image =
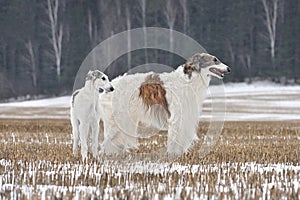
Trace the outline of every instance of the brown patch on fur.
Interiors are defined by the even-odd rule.
[[[162,106],[168,113],[169,114],[167,102],[165,97],[166,93],[166,91],[164,87],[163,86],[163,82],[160,80],[159,75],[155,74],[151,74],[146,77],[144,82],[141,84],[140,89],[139,97],[142,98],[142,99],[144,103],[147,107],[148,108],[156,104],[158,104]]]
[[[191,78],[192,72],[196,70],[195,69],[192,65],[192,62],[188,61],[184,64],[183,70],[184,74],[187,74],[189,78]]]

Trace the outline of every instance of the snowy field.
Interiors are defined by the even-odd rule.
[[[0,168],[0,199],[151,199],[300,199],[300,193],[299,182],[300,178],[300,171],[299,154],[300,128],[296,122],[227,122],[224,127],[224,131],[218,143],[209,155],[203,158],[195,148],[189,153],[174,159],[168,159],[164,157],[152,157],[149,153],[135,159],[135,153],[109,157],[101,156],[98,161],[90,158],[87,164],[81,164],[81,156],[72,156],[72,144],[69,126],[67,120],[44,120],[37,123],[29,120],[16,120],[10,121],[0,120],[1,131],[0,138]],[[151,148],[150,144],[147,148]]]
[[[299,123],[300,115],[300,86],[283,86],[266,82],[260,82],[249,85],[244,83],[225,84],[226,113],[225,122],[222,134],[211,152],[204,157],[197,148],[201,146],[201,142],[187,154],[173,159],[154,156],[145,152],[158,150],[166,144],[166,137],[162,135],[140,143],[140,151],[143,156],[134,157],[140,153],[108,157],[102,156],[97,160],[90,158],[88,164],[82,164],[80,156],[73,156],[72,151],[71,126],[69,120],[69,106],[70,96],[38,100],[0,104],[0,199],[300,199],[300,127]],[[209,98],[204,102],[204,111],[201,116],[204,121],[199,129],[199,134],[206,133],[211,115],[213,104],[217,108],[214,112],[222,112],[218,109],[224,102],[224,98],[221,93],[211,97],[208,93]],[[209,90],[216,90],[217,86],[211,86]]]
[[[212,101],[209,94],[207,99],[204,103],[204,108],[201,117],[204,120],[210,120],[212,107],[211,102],[217,107],[225,103],[226,105],[226,112],[225,121],[253,121],[300,120],[300,86],[284,86],[268,82],[257,82],[252,84],[240,83],[233,83],[225,84],[225,92],[220,94],[215,94]],[[64,96],[62,97],[30,101],[7,103],[0,104],[0,118],[40,118],[69,119],[69,108],[70,96]],[[210,86],[210,90],[213,91],[221,86]],[[217,108],[215,111],[218,112]]]
[[[299,199],[299,173],[300,167],[296,166],[277,164],[235,163],[228,163],[197,165],[192,165],[188,166],[179,164],[157,163],[133,163],[122,165],[117,165],[111,162],[104,162],[100,168],[98,164],[85,165],[75,164],[54,164],[44,161],[40,161],[33,165],[20,161],[17,163],[13,164],[5,160],[0,160],[0,166],[9,169],[15,167],[12,165],[28,167],[28,171],[17,174],[7,173],[1,177],[7,182],[11,181],[13,184],[3,184],[0,181],[0,192],[9,191],[9,197],[13,199],[33,199],[38,196],[40,199],[55,198],[81,199],[86,198],[91,199],[95,198],[112,199],[140,199],[141,197],[153,199],[181,199],[185,198],[190,199],[255,199],[259,197],[262,199],[291,199],[288,197],[298,197],[292,195],[298,193]],[[37,182],[44,176],[46,181],[42,184]],[[165,181],[159,182],[160,176],[167,177]],[[85,185],[90,180],[95,182],[95,185]],[[22,179],[14,179],[16,175],[22,176]],[[275,193],[271,191],[275,189],[279,192]],[[286,196],[280,196],[280,194],[289,194]],[[28,182],[34,185],[29,187]],[[205,175],[209,173],[216,176]],[[106,174],[107,178],[103,178]],[[256,187],[260,184],[260,188]],[[120,191],[118,195],[116,191]],[[137,174],[136,178],[133,177]]]

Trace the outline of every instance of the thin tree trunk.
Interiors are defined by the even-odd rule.
[[[51,30],[51,36],[50,41],[53,47],[54,51],[56,67],[56,72],[58,80],[60,80],[61,74],[61,66],[62,48],[63,28],[63,24],[61,23],[59,23],[58,14],[59,16],[59,0],[47,0],[47,11],[50,22]]]
[[[249,82],[250,84],[252,81],[252,70],[251,55],[249,54],[242,55],[242,53],[239,57],[242,64],[244,68],[246,68],[248,72]]]
[[[131,22],[130,15],[129,6],[127,3],[126,10],[126,18],[127,32],[128,30],[127,35],[127,45],[128,49],[127,56],[127,69],[128,71],[131,67],[131,36],[130,32],[131,26]]]
[[[90,10],[89,8],[87,12],[88,14],[88,31],[89,39],[91,43],[92,47],[93,45],[93,28],[92,15]]]
[[[89,8],[88,11],[88,31],[89,37],[91,48],[94,48],[96,46],[98,38],[97,24],[96,23],[93,19],[92,13],[91,12]],[[93,67],[97,67],[96,55],[93,53],[92,55]]]
[[[142,24],[144,36],[144,46],[147,47],[147,40],[146,25],[146,0],[139,0],[138,3],[139,1],[142,13]],[[144,50],[145,59],[145,63],[148,63],[148,52],[146,47]]]
[[[233,49],[232,46],[230,39],[227,39],[227,44],[230,55],[231,60],[231,64],[233,64],[234,66],[235,60],[235,54]]]
[[[25,46],[28,51],[29,55],[29,64],[31,69],[30,71],[32,82],[33,87],[36,88],[37,86],[37,71],[36,60],[34,50],[32,43],[32,42],[30,39],[26,44],[25,42]]]
[[[174,49],[173,32],[173,30],[176,18],[177,13],[176,10],[175,5],[174,5],[172,0],[167,0],[165,6],[165,11],[164,13],[167,20],[167,24],[168,24],[170,30],[169,32],[170,36],[169,38],[170,52],[172,53]],[[171,54],[170,57],[170,65],[172,62],[173,58],[173,54]]]
[[[5,70],[4,74],[6,72],[7,64],[7,55],[8,57],[7,50],[7,46],[5,43],[2,48],[3,56],[3,67]]]
[[[12,83],[15,83],[16,66],[16,56],[17,58],[16,54],[16,50],[15,47],[12,47],[10,50],[10,62],[11,60],[9,67],[10,65],[10,69],[8,70],[10,79],[12,80]]]
[[[181,0],[179,1],[181,6],[183,10],[183,30],[186,35],[188,33],[189,21],[189,15],[187,5],[187,0]]]
[[[276,25],[278,14],[278,0],[272,0],[272,5],[270,6],[268,5],[267,0],[262,0],[263,5],[265,13],[265,25],[268,31],[269,38],[270,44],[270,52],[271,56],[272,64],[273,69],[275,69],[275,58],[276,54],[275,50],[276,44]]]

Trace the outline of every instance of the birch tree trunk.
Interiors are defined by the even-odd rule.
[[[27,50],[29,55],[29,59],[30,73],[32,81],[32,84],[35,89],[37,86],[37,72],[36,57],[33,45],[32,46],[32,42],[31,40],[27,40],[29,41],[25,43],[25,46]]]
[[[50,41],[53,47],[55,59],[56,69],[56,73],[58,80],[60,80],[61,74],[61,67],[62,49],[63,29],[63,25],[59,19],[59,6],[60,2],[62,2],[65,0],[58,1],[60,0],[47,0],[47,12],[50,22],[51,34]]]
[[[270,44],[270,49],[272,64],[273,69],[275,69],[275,64],[274,62],[276,54],[275,50],[276,46],[276,24],[278,16],[278,4],[279,0],[271,0],[270,4],[269,2],[268,4],[267,0],[262,0],[263,8],[264,6],[265,18],[264,23],[266,27],[268,32],[268,36]]]
[[[169,38],[170,52],[172,53],[174,49],[174,40],[173,31],[176,18],[177,13],[176,6],[175,6],[173,1],[171,0],[166,0],[165,8],[164,10],[164,14],[167,20],[167,22],[169,29],[169,33],[170,37]],[[170,60],[170,65],[172,62],[173,57],[171,53]]]
[[[246,54],[242,54],[238,57],[240,58],[240,62],[241,62],[244,68],[246,68],[249,74],[248,75],[249,79],[249,83],[253,82],[252,81],[252,59],[250,54],[248,53],[244,53]]]
[[[183,30],[186,35],[188,33],[189,23],[189,15],[187,5],[187,0],[179,0],[181,6],[183,11]]]
[[[147,47],[147,40],[146,25],[146,0],[140,0],[138,1],[139,3],[141,8],[142,16],[142,24],[144,36],[144,46]],[[148,52],[146,47],[144,50],[145,55],[144,53],[145,57],[145,63],[148,63]]]
[[[127,69],[129,70],[131,67],[131,36],[130,32],[131,26],[131,20],[130,15],[129,6],[130,5],[126,4],[126,18],[127,32],[128,30],[127,35],[128,33],[127,38],[127,45],[128,49],[127,56]]]
[[[88,32],[91,48],[94,48],[97,44],[99,39],[98,28],[96,20],[94,18],[90,9],[88,9]],[[93,63],[93,67],[97,67],[97,65],[96,56],[94,52],[92,55]]]

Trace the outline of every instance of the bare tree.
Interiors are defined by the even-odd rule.
[[[266,0],[262,0],[262,3],[264,8],[265,16],[264,23],[266,27],[268,32],[268,36],[270,44],[270,50],[273,68],[275,67],[274,64],[275,55],[276,35],[276,28],[278,16],[278,4],[280,0],[269,0],[271,1]]]
[[[129,7],[128,2],[126,5],[126,18],[127,32],[128,30],[127,35],[128,33],[127,38],[127,45],[128,49],[127,56],[127,66],[129,71],[131,64],[131,34],[129,30],[131,29],[131,21]]]
[[[7,47],[8,49],[7,43],[0,37],[0,42],[2,57],[2,63],[0,63],[0,98],[6,98],[13,95],[16,95],[15,86],[14,84],[15,80],[13,80],[6,75],[8,75],[8,71],[7,67],[8,63],[7,57],[9,52],[8,53]]]
[[[187,4],[187,0],[179,0],[181,6],[183,11],[183,30],[186,35],[188,33],[189,23],[189,16]]]
[[[252,81],[252,64],[251,60],[252,61],[251,55],[250,53],[246,53],[244,54],[240,54],[239,57],[241,63],[244,68],[246,68],[249,74],[248,75],[249,79],[249,83],[253,82]]]
[[[123,4],[124,2],[120,0],[110,1],[104,1],[100,0],[99,3],[98,10],[100,14],[101,20],[101,27],[104,27],[98,30],[102,31],[101,32],[101,39],[104,39],[103,40],[108,38],[116,33],[118,33],[127,29],[126,8],[124,9]],[[117,65],[113,64],[106,70],[106,73],[110,76],[114,76],[119,74],[120,68],[115,66]],[[114,50],[114,47],[109,43],[107,43],[106,50],[107,57],[109,61],[111,57]],[[111,12],[113,8],[114,12]]]
[[[87,12],[88,22],[88,31],[89,39],[91,43],[91,46],[94,47],[97,43],[99,38],[98,37],[98,28],[96,20],[94,18],[90,9],[89,8]]]
[[[142,24],[144,36],[144,45],[147,46],[147,40],[146,25],[146,0],[140,0],[138,1],[141,9],[142,19]],[[146,47],[145,50],[145,63],[148,63],[148,52]]]
[[[8,78],[6,74],[4,72],[0,71],[0,98],[5,98],[9,97],[13,95],[16,95],[17,93],[14,88],[15,87],[12,80]]]
[[[173,31],[176,18],[177,13],[177,9],[175,5],[173,0],[166,0],[165,8],[164,10],[164,14],[166,18],[169,29],[169,33],[170,35],[169,39],[170,47],[170,52],[173,52],[174,46],[174,40]],[[172,60],[172,55],[170,58],[170,63]]]
[[[91,48],[94,48],[97,44],[99,41],[100,37],[98,31],[98,26],[96,18],[93,15],[89,7],[87,12],[88,24],[88,32]],[[97,65],[96,60],[96,56],[93,52],[92,56],[93,62],[93,66],[95,66]]]
[[[100,0],[102,1],[98,1],[98,12],[100,13],[101,21],[101,27],[106,27],[102,29],[101,30],[101,39],[104,40],[110,37],[113,33],[113,25],[115,18],[111,19],[110,11],[111,3],[113,2],[109,1],[104,1]],[[108,61],[111,56],[109,42],[106,50],[106,54],[108,59]],[[109,74],[111,73],[109,72],[108,72]],[[111,69],[110,67],[109,70]]]
[[[233,45],[230,39],[227,38],[226,43],[227,48],[230,56],[231,64],[234,64],[235,62],[235,52],[233,46]]]
[[[7,43],[3,41],[0,41],[1,43],[0,42],[1,47],[2,59],[2,63],[0,63],[0,65],[3,69],[1,69],[2,72],[4,70],[5,71],[4,69],[6,69],[7,63]]]
[[[63,24],[61,20],[59,20],[59,5],[63,5],[61,6],[64,7],[64,0],[47,0],[47,12],[50,22],[51,34],[50,41],[53,47],[55,57],[56,69],[57,78],[60,79],[61,75],[61,60],[62,56],[63,28]]]
[[[37,63],[36,52],[32,43],[32,41],[30,38],[25,44],[25,46],[28,52],[28,56],[30,57],[25,57],[25,59],[30,67],[30,73],[32,81],[32,84],[35,89],[37,86],[37,75],[38,77]]]

